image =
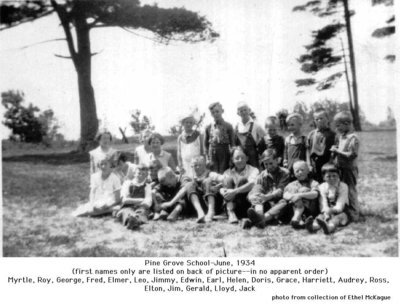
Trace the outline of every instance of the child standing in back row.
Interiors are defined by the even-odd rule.
[[[285,141],[284,137],[278,134],[278,129],[279,125],[278,118],[274,116],[270,116],[266,118],[265,125],[266,136],[263,137],[260,142],[258,147],[260,156],[266,151],[264,150],[270,149],[274,150],[276,154],[276,157],[280,159],[280,167],[283,163],[283,158],[285,145]]]
[[[230,154],[230,147],[234,147],[234,131],[232,125],[224,120],[222,116],[224,111],[221,104],[218,102],[210,104],[209,109],[213,118],[214,118],[214,122],[207,126],[205,132],[204,146],[206,152],[207,160],[210,164],[211,170],[222,174],[225,170],[229,168]]]
[[[196,121],[193,115],[189,115],[181,120],[181,123],[183,127],[183,131],[179,136],[177,140],[177,151],[178,165],[179,171],[189,177],[192,177],[194,173],[193,172],[192,165],[191,163],[193,158],[203,155],[203,140],[201,135],[199,131],[192,129],[196,123]]]
[[[285,142],[284,157],[283,166],[287,168],[293,174],[293,164],[298,160],[306,161],[306,136],[302,135],[301,131],[303,120],[302,116],[298,113],[294,113],[290,115],[286,119],[288,130],[290,133],[290,135],[286,137]]]
[[[235,145],[240,146],[247,152],[248,156],[248,164],[254,167],[258,168],[260,167],[259,158],[259,153],[258,146],[260,143],[261,139],[265,136],[265,132],[261,126],[251,117],[251,111],[247,103],[243,102],[238,102],[237,113],[241,118],[241,119],[236,126],[235,133]]]
[[[347,184],[349,191],[349,213],[352,221],[359,221],[359,207],[357,190],[358,166],[357,160],[359,147],[360,143],[357,135],[352,130],[352,115],[348,112],[340,112],[334,116],[334,121],[337,132],[336,144],[331,149],[334,155],[334,161],[340,172],[342,181]]]
[[[330,129],[329,124],[329,120],[328,116],[326,112],[323,108],[315,109],[314,116],[314,121],[317,129],[311,131],[307,138],[307,162],[313,175],[313,178],[319,182],[319,183],[323,182],[323,179],[321,171],[322,166],[330,161],[331,155],[330,149],[334,145],[335,139],[335,133]]]

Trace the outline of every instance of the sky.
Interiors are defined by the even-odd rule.
[[[303,101],[308,104],[326,98],[343,102],[348,101],[346,84],[344,78],[338,82],[334,89],[318,92],[309,88],[299,95],[293,80],[311,76],[302,73],[296,58],[305,51],[303,46],[311,42],[310,33],[329,21],[308,14],[291,12],[294,5],[305,4],[305,0],[247,0],[164,0],[158,2],[161,7],[185,7],[207,17],[220,36],[214,43],[187,44],[174,42],[167,45],[156,43],[147,37],[152,37],[151,33],[136,29],[133,34],[118,28],[103,28],[92,30],[91,35],[92,51],[100,53],[92,58],[92,77],[97,105],[97,114],[103,125],[118,136],[118,127],[125,128],[130,135],[129,123],[131,110],[138,109],[150,116],[158,131],[166,133],[169,127],[177,123],[180,117],[195,107],[206,114],[206,123],[211,120],[207,106],[213,101],[221,101],[225,109],[225,119],[233,123],[237,122],[236,107],[237,103],[244,100],[250,105],[260,120],[284,107],[290,110],[297,101]],[[71,60],[58,58],[54,54],[69,55],[65,41],[52,42],[25,47],[39,42],[64,36],[56,15],[51,16],[0,32],[0,91],[15,89],[24,91],[27,102],[31,102],[43,109],[52,108],[61,125],[61,132],[69,139],[78,139],[80,130],[78,89],[75,71]],[[372,8],[370,0],[352,0],[350,5],[357,12],[352,19],[359,91],[360,105],[368,120],[375,123],[385,119],[387,106],[395,107],[395,77],[398,73],[398,66],[383,60],[384,56],[395,51],[394,37],[379,39],[370,37],[373,30],[384,25],[393,11],[393,7],[377,6]],[[0,133],[4,139],[8,136],[9,131],[2,124]],[[344,70],[340,65],[325,73]],[[5,111],[1,107],[0,116]]]

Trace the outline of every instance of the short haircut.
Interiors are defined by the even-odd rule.
[[[209,105],[209,109],[210,111],[214,108],[218,106],[221,108],[222,108],[222,104],[219,102],[214,102]]]
[[[149,169],[148,165],[144,164],[145,163],[141,163],[137,165],[135,170],[143,170],[148,171]]]
[[[206,158],[202,155],[194,157],[191,159],[191,163],[199,162],[206,163]]]
[[[114,166],[114,155],[110,156],[106,156],[99,160],[97,164],[99,166],[101,163],[105,162],[109,164],[112,169]]]
[[[350,124],[354,121],[353,120],[351,113],[347,111],[343,111],[338,113],[334,116],[334,122],[344,123],[345,124]]]
[[[248,153],[247,150],[239,146],[235,146],[231,148],[230,155],[232,161],[233,159],[233,157],[236,151],[242,152],[242,153],[248,157]]]
[[[278,125],[278,120],[276,116],[268,116],[265,121],[265,125]]]
[[[321,169],[322,176],[323,176],[328,173],[337,173],[339,176],[339,170],[334,164],[330,163],[327,163],[323,165]]]
[[[293,163],[293,168],[297,165],[301,165],[306,166],[307,170],[308,169],[307,164],[304,160],[298,160]]]
[[[270,158],[276,159],[278,158],[278,154],[277,154],[276,150],[272,149],[266,149],[262,154],[260,158],[261,161],[263,161]]]
[[[101,130],[103,131],[99,131],[96,136],[95,139],[98,143],[103,135],[107,135],[107,134],[110,136],[110,140],[112,140],[112,136],[111,132],[110,132],[106,130]]]
[[[148,144],[150,145],[153,140],[156,139],[160,140],[161,144],[162,145],[163,145],[165,141],[163,136],[160,134],[156,132],[152,134],[148,140]]]
[[[118,152],[117,155],[116,161],[118,165],[119,162],[124,162],[124,164],[127,160],[127,157],[126,153],[122,152]]]
[[[325,109],[321,107],[317,108],[316,108],[313,113],[313,116],[315,116],[315,114],[319,113],[323,113],[329,121],[329,117],[327,112],[326,109]]]
[[[297,121],[302,125],[303,123],[303,117],[298,113],[293,113],[289,115],[286,119],[286,123],[289,123],[291,119],[292,121],[293,119]]]
[[[150,161],[149,164],[149,169],[156,169],[158,170],[162,168],[163,166],[161,162],[158,159],[154,159]]]
[[[164,167],[159,170],[157,175],[158,179],[160,182],[165,179],[167,175],[172,174],[176,175],[175,174],[174,171],[169,167]]]
[[[143,130],[140,134],[140,138],[138,139],[142,142],[144,139],[146,135],[147,135],[151,136],[153,132],[149,129],[147,129]]]

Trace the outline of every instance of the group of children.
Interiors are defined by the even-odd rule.
[[[356,186],[358,173],[357,158],[359,143],[358,137],[352,131],[352,118],[349,112],[340,112],[333,117],[337,134],[331,130],[327,113],[323,108],[314,111],[315,128],[306,137],[302,133],[303,117],[297,113],[290,114],[286,119],[289,135],[285,138],[278,134],[278,119],[272,115],[265,120],[265,130],[253,119],[250,107],[244,101],[238,104],[238,114],[241,120],[235,128],[223,119],[223,107],[218,101],[208,106],[214,121],[206,127],[204,136],[195,128],[196,120],[192,114],[181,120],[183,131],[177,140],[177,166],[172,155],[161,148],[165,141],[160,134],[145,130],[141,137],[142,145],[136,149],[134,164],[130,163],[124,153],[115,152],[111,147],[112,135],[104,132],[99,139],[100,147],[91,152],[91,189],[89,202],[81,206],[74,212],[74,216],[89,216],[111,213],[130,229],[136,229],[150,220],[162,220],[175,221],[181,216],[197,215],[197,223],[210,222],[219,214],[226,214],[230,224],[240,223],[243,230],[253,227],[264,228],[269,224],[288,223],[295,229],[307,229],[311,234],[321,229],[326,234],[333,233],[337,227],[346,225],[351,221],[358,221],[359,209]]]

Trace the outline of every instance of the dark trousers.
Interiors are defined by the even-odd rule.
[[[227,144],[220,144],[222,145],[218,145],[210,146],[209,150],[209,154],[211,165],[211,170],[221,174],[223,174],[225,170],[229,169],[230,156],[229,145]]]
[[[231,202],[233,203],[234,207],[234,211],[238,218],[243,218],[247,217],[247,211],[251,206],[251,204],[247,198],[248,194],[248,192],[244,193],[241,193],[236,195],[236,196]],[[227,178],[224,182],[224,187],[230,189],[234,189],[244,185],[248,183],[248,180],[245,178],[240,179],[236,185],[233,179],[234,178]],[[226,200],[224,200],[225,205],[226,204]]]
[[[348,185],[349,205],[349,214],[351,221],[355,221],[356,223],[359,219],[360,211],[358,200],[357,183],[358,172],[358,168],[354,167],[356,168],[339,168],[339,169],[341,173],[341,180]]]

